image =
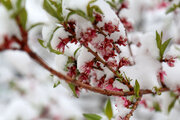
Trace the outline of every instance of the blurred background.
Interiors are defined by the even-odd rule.
[[[108,97],[101,95],[85,91],[81,94],[79,98],[75,98],[71,92],[67,89],[60,85],[54,88],[53,89],[54,83],[53,78],[49,72],[44,69],[28,57],[28,55],[22,52],[16,51],[5,51],[0,53],[0,120],[82,120],[84,119],[82,115],[84,113],[95,113],[103,115],[103,109],[105,104]],[[121,17],[126,17],[132,23],[133,27],[133,31],[129,33],[129,37],[131,41],[138,41],[141,34],[148,32],[155,32],[156,30],[164,32],[164,38],[173,37],[174,43],[180,44],[180,11],[166,15],[165,13],[169,5],[173,4],[168,1],[160,0],[128,0],[129,5],[129,9],[122,11],[120,14]],[[170,114],[167,114],[147,109],[141,104],[138,109],[134,114],[136,114],[130,119],[135,120],[178,120],[180,117],[179,113],[180,111],[180,107],[178,103],[177,104]],[[55,55],[46,51],[46,50],[39,45],[37,39],[41,37],[42,26],[38,26],[30,31],[29,36],[29,44],[35,52],[37,52],[51,67],[55,67],[54,60]],[[26,0],[26,6],[28,13],[28,25],[33,24],[38,22],[42,22],[46,23],[49,19],[42,7],[43,0]],[[10,20],[8,22],[9,17],[7,12],[4,7],[0,3],[0,35],[8,34],[9,31],[13,32],[13,27]],[[113,104],[115,113],[118,114],[118,111]],[[162,96],[168,96],[164,92]],[[179,0],[175,0],[172,2],[179,2]],[[177,54],[180,54],[177,50]]]

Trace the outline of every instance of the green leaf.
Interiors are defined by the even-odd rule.
[[[68,56],[68,59],[66,64],[64,68],[64,71],[68,71],[68,67],[70,63],[71,64],[75,63],[75,59],[72,57]]]
[[[62,2],[62,0],[60,0],[60,3],[57,8],[57,13],[61,15],[63,15]]]
[[[51,35],[49,40],[47,44],[47,49],[48,47],[50,52],[60,55],[58,54],[63,54],[61,52],[52,48],[51,42],[55,32],[56,32],[56,29],[57,31],[60,27],[59,26],[55,28]]]
[[[170,113],[170,112],[174,106],[177,99],[176,96],[169,105],[168,108],[168,113]]]
[[[160,89],[162,88],[159,88],[155,86],[156,87],[153,87],[157,95],[161,95]]]
[[[169,39],[166,41],[161,45],[161,49],[160,54],[162,58],[163,56],[165,51],[171,39],[172,38]]]
[[[44,0],[43,7],[49,14],[57,18],[58,18],[58,16],[56,12],[52,6],[51,8],[51,6],[48,2],[48,0]]]
[[[42,47],[47,48],[44,44],[44,41],[40,39],[38,39],[38,41]]]
[[[156,32],[156,40],[157,46],[159,50],[160,60],[164,59],[163,58],[164,53],[171,39],[171,38],[166,41],[162,44],[163,31],[162,33],[161,31],[161,37],[157,31]]]
[[[31,25],[30,28],[29,27],[27,31],[29,31],[35,27],[40,25],[44,25],[44,23],[38,23]]]
[[[111,6],[109,7],[117,9],[116,4],[112,2],[108,1],[105,1]]]
[[[112,108],[111,101],[112,100],[108,99],[105,109],[105,114],[109,120],[111,120],[112,116],[113,118],[113,113]]]
[[[93,9],[91,9],[90,5],[98,0],[91,0],[88,4],[86,8],[87,12],[87,14],[91,22],[93,22],[95,18],[93,16]]]
[[[140,97],[139,96],[140,88],[140,86],[137,80],[135,82],[134,90],[136,98]]]
[[[119,80],[117,81],[121,82],[125,79],[124,78],[122,74],[120,74],[117,70],[116,73],[118,77],[116,80]]]
[[[159,112],[158,111],[160,112],[161,110],[160,106],[158,102],[154,102],[153,105],[153,109],[154,107],[155,111]]]
[[[67,9],[71,12],[67,15],[66,22],[68,20],[70,16],[76,14],[88,20],[89,20],[89,19],[85,13],[84,11],[83,13],[83,11],[79,9],[75,10],[71,9]]]
[[[96,114],[83,114],[84,117],[88,120],[101,120],[102,118],[102,117]]]
[[[78,98],[78,95],[76,94],[75,85],[71,83],[68,84],[72,91],[75,97]]]
[[[76,49],[74,53],[74,57],[75,57],[77,53],[81,47],[80,47]]]
[[[90,5],[91,4],[97,1],[98,0],[91,0],[88,4],[89,7]]]
[[[93,15],[93,10],[94,10],[99,13],[102,14],[103,14],[102,10],[98,7],[100,6],[94,5],[91,7],[90,5],[98,0],[91,0],[88,4],[86,10],[87,8],[87,14],[89,18],[89,19],[92,23],[95,19]]]
[[[60,86],[60,82],[59,80],[56,84],[55,82],[53,88],[56,88],[59,84]]]
[[[19,12],[19,16],[20,22],[23,28],[26,29],[27,17],[27,12],[25,8],[22,8]]]
[[[173,6],[169,8],[166,12],[166,14],[168,14],[174,11],[178,8],[180,8],[180,2],[177,4],[173,4]]]
[[[16,6],[18,10],[21,9],[22,1],[23,0],[17,0],[16,5]]]
[[[160,50],[161,49],[161,45],[162,41],[160,36],[158,32],[156,30],[156,40],[157,46],[159,49]]]
[[[57,12],[57,14],[60,19],[62,19],[61,21],[63,21],[63,16],[61,15],[63,15],[62,10],[62,0],[60,0],[60,3],[55,2],[57,1],[50,0],[50,2],[55,8],[56,6]]]
[[[58,15],[57,11],[49,4],[48,0],[44,0],[43,7],[50,15],[56,18],[60,21],[61,21],[65,20],[61,17],[63,16]]]
[[[170,91],[170,96],[172,97],[176,97],[177,95],[172,91]]]
[[[125,1],[123,0],[119,0],[119,3],[123,3]]]
[[[11,10],[13,7],[11,1],[12,0],[0,0],[0,1],[4,6],[7,10]]]
[[[76,13],[74,11],[70,11],[67,16],[66,18],[66,22],[68,22],[70,16],[74,15]]]
[[[88,14],[89,14],[90,6],[91,4],[97,1],[98,0],[93,0],[89,1],[89,2],[86,8]]]
[[[100,6],[94,5],[90,8],[94,10],[98,13],[103,14],[102,10],[98,7]]]

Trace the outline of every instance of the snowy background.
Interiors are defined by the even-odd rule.
[[[25,53],[17,51],[6,51],[1,53],[0,54],[0,120],[83,120],[82,113],[97,113],[104,117],[102,110],[108,97],[93,93],[88,92],[88,93],[83,92],[80,96],[80,98],[75,98],[69,90],[60,85],[53,89],[54,79],[49,72],[48,72],[28,57]],[[157,50],[155,41],[155,31],[163,31],[164,35],[162,40],[166,40],[171,37],[173,39],[166,55],[170,54],[171,55],[180,56],[180,51],[176,48],[180,48],[180,9],[173,13],[166,15],[165,13],[168,7],[174,3],[178,3],[180,0],[175,0],[171,3],[161,0],[129,0],[129,9],[122,10],[119,16],[128,18],[128,19],[132,24],[134,28],[128,35],[130,42],[134,43],[132,46],[134,58],[137,62],[136,65],[128,68],[124,66],[121,70],[125,72],[127,76],[133,79],[139,79],[144,81],[139,81],[141,87],[151,89],[155,86],[158,86],[156,75],[154,72],[159,68],[159,64],[154,60],[157,56]],[[167,112],[167,108],[172,99],[168,93],[162,93],[162,95],[153,97],[149,94],[142,97],[147,100],[148,108],[145,108],[143,104],[139,106],[131,120],[177,120],[180,116],[180,101],[176,102],[175,106],[169,114]],[[55,58],[57,62],[57,56],[48,52],[40,46],[37,40],[39,38],[44,37],[43,34],[48,35],[47,31],[45,27],[40,26],[31,30],[29,34],[29,44],[33,50],[37,52],[49,65],[55,68],[56,67]],[[28,13],[28,22],[27,26],[39,22],[50,24],[53,19],[43,10],[42,6],[43,0],[26,0],[26,6]],[[13,21],[9,19],[9,14],[4,7],[0,3],[0,44],[2,41],[2,35],[8,34],[9,35],[18,34],[17,27]],[[180,61],[177,59],[174,67],[170,67],[164,63],[162,68],[166,71],[167,75],[165,79],[167,86],[173,89],[180,85]],[[83,0],[69,0],[65,2],[74,8],[81,4],[84,5]],[[152,100],[160,103],[163,112],[155,112],[152,108]],[[122,48],[124,56],[130,56],[127,52],[127,48]],[[117,108],[113,104],[115,115],[118,115],[118,111],[122,110]],[[135,45],[140,42],[142,46],[140,48]],[[144,51],[149,51],[147,55]],[[116,99],[112,98],[115,103]],[[105,116],[102,120],[106,120]]]

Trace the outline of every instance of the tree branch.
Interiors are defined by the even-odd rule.
[[[134,104],[131,111],[129,112],[131,113],[129,113],[125,116],[123,120],[129,120],[130,118],[131,117],[138,106],[140,101],[141,101],[142,96],[140,96]]]
[[[100,88],[91,86],[83,83],[78,80],[72,78],[57,71],[47,65],[37,54],[32,51],[28,45],[27,39],[28,41],[28,35],[27,31],[23,29],[20,25],[21,24],[17,24],[19,25],[20,33],[21,31],[22,40],[20,40],[17,38],[11,37],[10,42],[13,38],[13,42],[19,43],[20,47],[19,49],[14,49],[13,47],[12,50],[20,50],[26,52],[32,59],[38,63],[47,70],[54,75],[55,75],[60,79],[62,79],[68,83],[72,83],[77,86],[84,89],[97,93],[98,93],[109,96],[130,96],[135,94],[133,90],[131,91],[126,92],[120,91],[113,91]],[[119,76],[118,75],[115,70],[108,65],[104,60],[99,57],[97,53],[93,51],[88,47],[87,48],[92,54],[96,56],[96,58],[106,66],[117,76]],[[146,94],[157,94],[150,90],[145,90],[141,89],[140,92],[141,95]],[[170,90],[167,88],[162,88],[158,90],[160,91],[158,92],[165,92]],[[3,47],[4,48],[0,49],[2,51],[11,49],[12,48],[7,48]],[[125,83],[130,87],[128,88],[134,88],[126,82]],[[19,20],[17,19],[16,19],[17,21]]]

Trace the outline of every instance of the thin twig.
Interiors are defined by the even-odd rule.
[[[134,104],[131,111],[125,116],[123,120],[129,120],[130,118],[131,117],[138,106],[140,101],[141,101],[142,96],[140,96]]]
[[[115,76],[119,78],[120,77],[118,73],[110,66],[99,56],[97,52],[95,52],[90,48],[86,45],[87,46],[83,45],[88,49],[88,51],[94,55],[98,61],[100,61],[103,65],[104,63],[104,67],[105,66],[113,73],[114,73]],[[125,80],[125,78],[123,78],[122,81],[122,83],[126,85],[129,89],[131,91],[133,91],[133,88],[130,83]]]

